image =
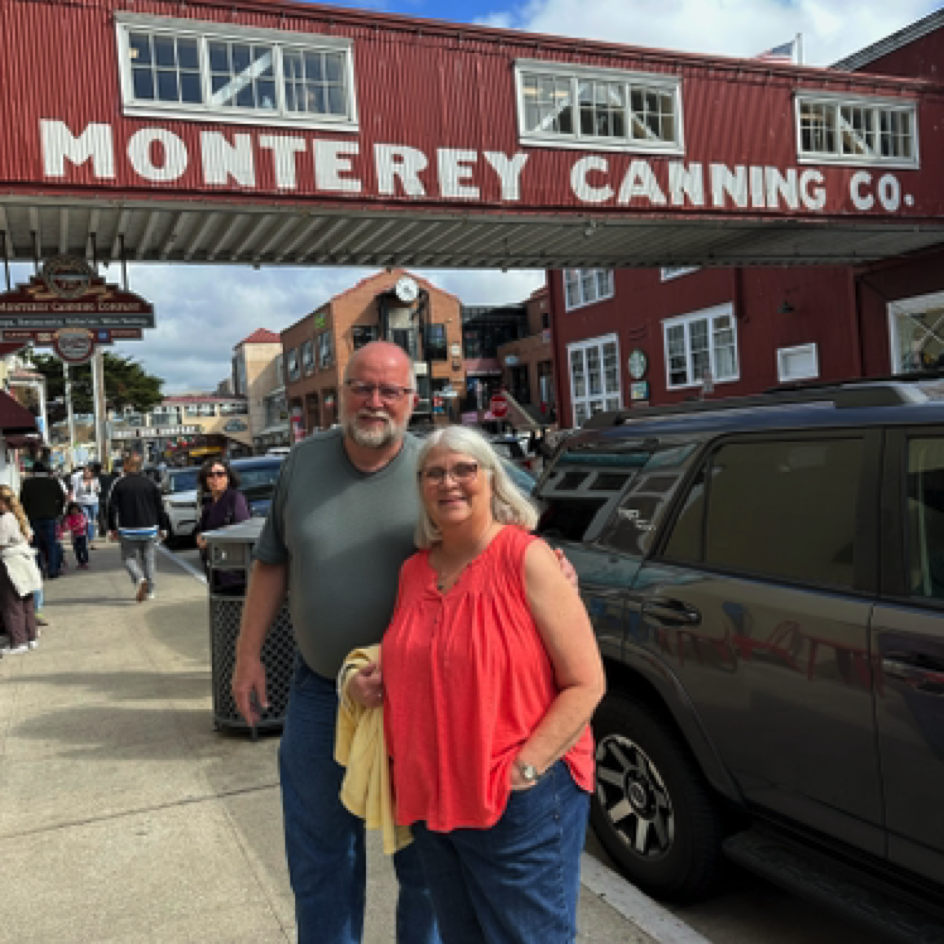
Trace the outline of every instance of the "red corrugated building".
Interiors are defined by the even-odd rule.
[[[645,404],[658,405],[698,396],[722,397],[753,393],[787,383],[892,374],[944,366],[944,251],[925,250],[859,266],[720,268],[679,266],[644,269],[573,269],[548,273],[561,424],[577,425],[596,410]],[[837,67],[875,70],[939,81],[944,63],[944,11],[940,11],[840,63]],[[940,166],[940,153],[922,149],[926,166]]]

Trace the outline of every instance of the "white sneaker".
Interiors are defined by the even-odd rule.
[[[28,648],[31,650],[37,649],[39,646],[39,640],[35,639],[27,643]]]
[[[7,646],[0,650],[0,654],[5,655],[3,656],[27,653],[29,650],[28,644],[22,644],[22,645],[14,647]]]
[[[148,592],[148,582],[145,578],[141,578],[138,582],[136,593],[136,601],[139,603],[143,602]]]
[[[150,600],[154,600],[156,597],[156,593],[152,591],[147,593],[146,599],[150,601]]]

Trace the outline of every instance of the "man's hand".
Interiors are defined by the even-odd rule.
[[[232,692],[238,712],[251,727],[255,727],[261,717],[259,707],[266,710],[269,706],[266,691],[265,669],[258,655],[253,656],[239,655],[237,659],[231,684]]]
[[[202,551],[206,548],[207,544],[206,540],[201,536],[203,535],[198,535],[195,539],[196,546]]]
[[[560,565],[562,574],[568,581],[574,590],[579,592],[579,584],[577,572],[573,566],[560,549],[555,549],[554,553],[557,557]]]
[[[346,693],[351,700],[365,708],[370,709],[380,707],[383,701],[383,684],[380,666],[375,663],[370,663],[348,677]]]

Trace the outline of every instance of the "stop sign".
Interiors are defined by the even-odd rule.
[[[507,415],[508,409],[508,401],[504,394],[499,393],[492,396],[490,403],[490,413],[496,418],[503,418]]]

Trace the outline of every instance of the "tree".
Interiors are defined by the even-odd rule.
[[[103,360],[106,406],[108,410],[122,411],[128,405],[138,412],[148,412],[163,400],[163,379],[149,374],[132,358],[105,351]],[[49,423],[56,423],[66,417],[63,363],[56,356],[32,350],[28,355],[36,371],[43,374],[46,379]],[[72,389],[73,409],[75,413],[93,413],[93,400],[91,364],[70,367],[69,373]]]

